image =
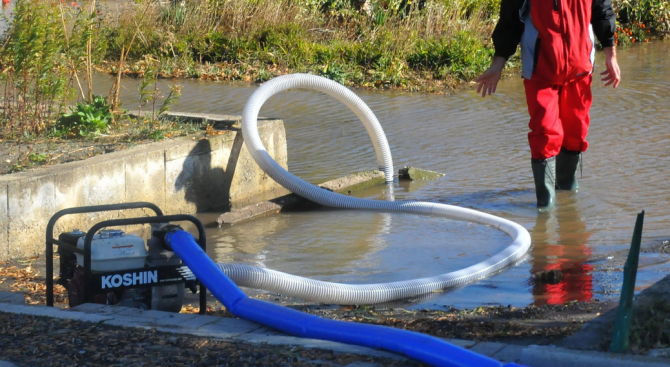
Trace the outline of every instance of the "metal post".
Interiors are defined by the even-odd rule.
[[[644,215],[644,210],[637,217],[630,250],[624,269],[624,276],[621,295],[614,330],[610,347],[610,351],[616,353],[624,353],[628,348],[630,331],[633,313],[633,299],[640,252]]]

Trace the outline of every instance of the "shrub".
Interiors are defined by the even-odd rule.
[[[614,0],[613,5],[617,14],[618,22],[637,34],[627,36],[631,37],[636,36],[636,40],[642,40],[649,37],[652,34],[660,36],[666,36],[670,35],[670,3],[666,0]]]
[[[92,134],[97,135],[107,130],[111,121],[112,117],[110,110],[110,105],[108,105],[106,99],[101,96],[95,95],[92,103],[77,103],[75,107],[70,107],[70,112],[61,115],[57,120],[56,127],[56,131],[67,133],[72,132],[81,136],[87,136]]]

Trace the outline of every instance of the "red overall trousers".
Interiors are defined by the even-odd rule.
[[[530,119],[529,125],[530,131],[528,135],[532,158],[537,159],[546,159],[557,155],[562,147],[568,150],[582,152],[589,148],[586,138],[590,121],[589,112],[592,101],[591,87],[592,75],[588,75],[562,85],[553,84],[533,79],[524,79],[524,83]]]
[[[593,0],[529,0],[530,9],[526,18],[524,34],[529,37],[522,38],[522,59],[524,49],[528,55],[533,55],[531,76],[523,76],[530,119],[529,127],[531,131],[528,135],[532,158],[537,159],[546,159],[557,155],[562,148],[573,151],[584,152],[588,146],[586,139],[589,123],[589,111],[592,100],[590,87],[592,80],[593,62],[592,58],[594,47],[591,26]],[[530,38],[534,27],[536,36]]]

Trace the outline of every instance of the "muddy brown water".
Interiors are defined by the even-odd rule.
[[[447,174],[438,181],[398,183],[392,187],[397,200],[436,201],[475,209],[514,220],[530,230],[534,246],[522,263],[474,284],[415,301],[413,307],[472,307],[489,304],[520,306],[611,299],[619,295],[621,266],[632,235],[636,213],[646,209],[643,246],[655,246],[670,237],[670,149],[670,103],[667,95],[670,88],[670,42],[656,42],[618,51],[624,81],[615,91],[595,82],[589,150],[584,156],[583,173],[578,194],[559,192],[557,209],[549,214],[536,213],[527,136],[527,114],[521,78],[503,80],[495,96],[483,99],[472,90],[463,90],[448,96],[397,92],[355,91],[375,112],[387,134],[397,168],[409,164]],[[324,280],[355,283],[382,282],[435,275],[469,266],[503,249],[510,241],[503,233],[489,227],[422,216],[322,209],[317,211],[278,214],[208,232],[209,252],[216,261],[252,264]],[[261,115],[282,118],[286,123],[290,171],[314,183],[343,176],[355,171],[376,168],[375,156],[368,136],[353,114],[333,99],[315,92],[293,91],[273,97],[262,109]],[[184,86],[183,96],[173,110],[230,114],[240,114],[249,95],[256,89],[254,85],[191,81],[177,81]],[[670,268],[669,255],[652,252],[642,254],[637,286],[643,289],[664,276]],[[566,276],[558,285],[536,285],[532,280],[533,272],[559,268]],[[133,109],[138,93],[133,83],[125,83],[122,97],[126,108]],[[382,186],[353,193],[361,197],[383,199],[386,188]],[[105,94],[110,84],[109,77],[100,76],[95,87]],[[603,53],[598,53],[597,73],[602,70]],[[160,87],[166,91],[172,81],[161,81]],[[201,216],[210,222],[215,214]]]

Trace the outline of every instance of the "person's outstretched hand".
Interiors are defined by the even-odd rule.
[[[602,81],[605,82],[605,86],[612,85],[614,89],[618,86],[621,80],[621,75],[620,70],[617,59],[615,47],[605,47],[604,50],[606,54],[606,63],[605,61],[606,69],[599,75],[603,76]]]
[[[483,97],[495,93],[497,86],[499,79],[500,81],[501,76],[506,60],[505,58],[499,56],[495,56],[490,67],[474,81],[478,83],[477,93],[481,93]]]

